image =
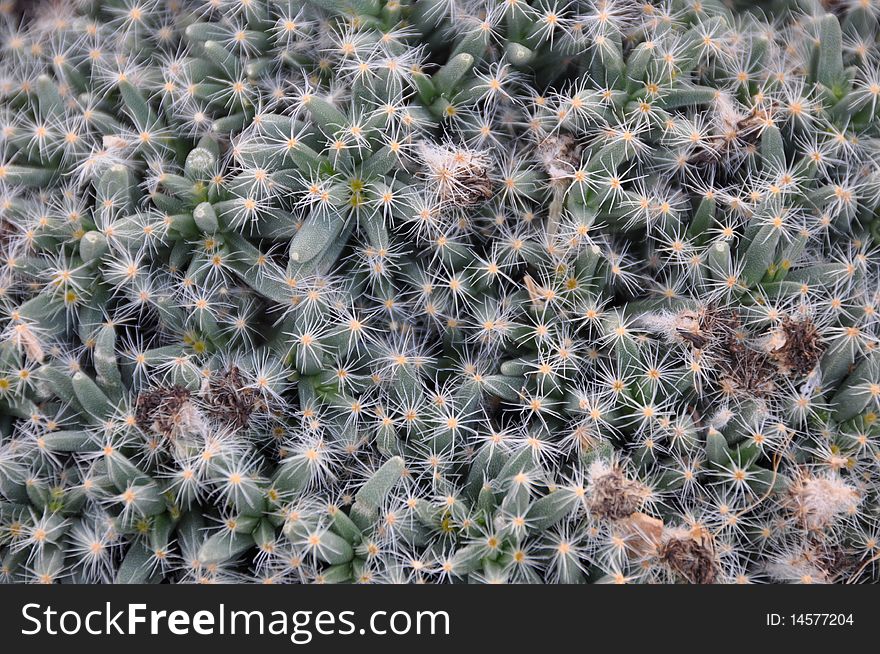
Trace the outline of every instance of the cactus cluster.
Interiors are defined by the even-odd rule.
[[[879,1],[557,0],[66,0],[19,8],[3,0],[0,46],[0,578],[12,582],[365,582],[628,583],[880,582],[880,25]]]

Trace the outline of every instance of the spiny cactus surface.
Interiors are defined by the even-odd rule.
[[[8,582],[294,582],[707,583],[880,581],[880,249],[880,3],[876,0],[736,2],[701,0],[69,0],[19,8],[4,0],[0,42],[0,574]]]

